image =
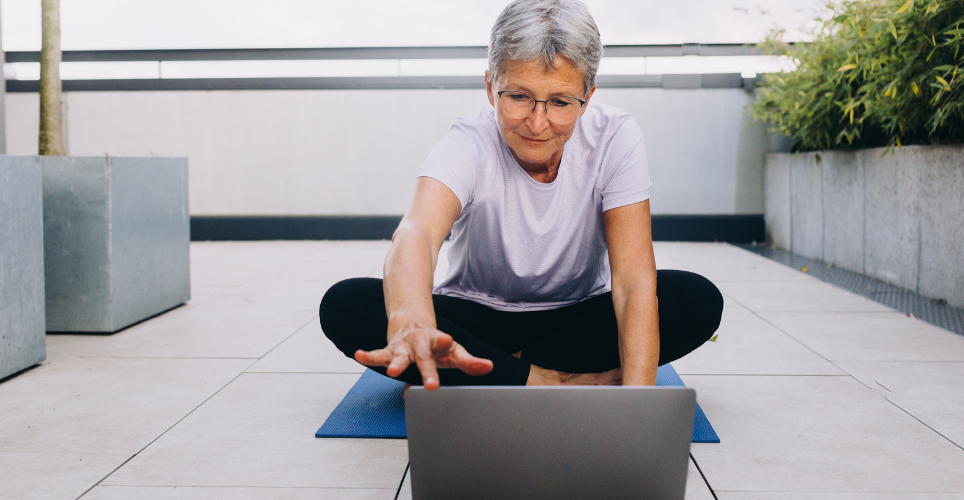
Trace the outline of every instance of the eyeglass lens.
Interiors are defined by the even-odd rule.
[[[561,123],[574,121],[578,117],[582,104],[576,99],[568,97],[554,97],[537,104],[542,104],[549,119]],[[503,110],[510,119],[521,119],[526,117],[535,110],[536,100],[531,96],[521,92],[502,92],[501,101]]]

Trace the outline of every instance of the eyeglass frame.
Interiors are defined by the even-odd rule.
[[[522,91],[506,89],[496,92],[500,100],[504,93],[511,92],[522,94],[527,96],[533,99],[534,103],[532,107],[526,116],[528,117],[535,109],[538,103],[543,103],[544,111],[547,118],[550,116],[548,111],[547,104],[549,100],[563,97],[577,100],[580,104],[580,109],[583,109],[588,99],[582,99],[571,96],[564,95],[551,97],[545,100],[539,100],[530,94]]]

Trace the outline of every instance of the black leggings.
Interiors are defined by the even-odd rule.
[[[617,324],[611,293],[606,293],[569,306],[541,311],[508,312],[497,310],[469,300],[439,295],[432,295],[438,329],[450,335],[472,355],[493,361],[494,369],[484,376],[471,376],[456,369],[440,369],[440,385],[526,385],[531,364],[544,368],[570,373],[599,373],[620,367]],[[656,272],[660,338],[660,365],[679,359],[707,341],[719,326],[724,300],[716,286],[700,275],[683,271],[661,270]],[[325,335],[349,358],[359,349],[368,351],[386,347],[387,341],[387,323],[382,280],[373,278],[355,278],[339,282],[328,290],[320,304],[320,322]],[[421,377],[414,363],[397,379],[414,384],[421,384]],[[372,368],[384,375],[385,368]],[[511,356],[521,350],[521,359]]]

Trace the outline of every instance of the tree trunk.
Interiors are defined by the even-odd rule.
[[[40,55],[40,76],[39,83],[40,105],[39,155],[65,155],[63,135],[61,84],[59,68],[62,57],[60,45],[60,0],[41,0],[42,14],[42,45]]]

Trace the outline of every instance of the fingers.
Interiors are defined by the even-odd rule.
[[[411,358],[408,354],[408,351],[402,348],[396,347],[394,349],[390,348],[381,349],[370,351],[356,350],[354,357],[361,364],[374,367],[378,366],[387,367],[386,373],[391,377],[397,377],[407,369],[411,362]]]
[[[426,390],[433,390],[439,388],[439,381],[434,350],[434,340],[431,342],[423,337],[417,337],[413,342],[415,350],[415,360],[423,379],[423,385]],[[452,342],[450,336],[448,341]]]
[[[457,345],[453,351],[453,355],[456,367],[460,369],[469,375],[478,376],[484,375],[492,371],[494,363],[490,360],[480,358],[470,355],[461,345]]]
[[[357,350],[354,355],[354,358],[360,363],[367,366],[386,366],[390,363],[393,356],[391,350],[387,349],[376,349],[378,350],[369,351]]]
[[[449,335],[443,332],[440,332],[431,339],[431,352],[438,358],[442,358],[456,345],[453,338]]]
[[[448,334],[435,330],[434,334],[410,335],[402,342],[394,342],[385,348],[371,351],[357,350],[353,356],[362,365],[387,367],[386,374],[394,378],[400,376],[414,361],[422,377],[424,387],[428,390],[434,390],[440,386],[438,368],[457,368],[470,375],[476,376],[485,375],[493,370],[493,361],[472,356]]]
[[[387,375],[394,378],[399,376],[408,368],[411,363],[411,358],[407,352],[396,350],[395,354],[388,366],[386,372]]]
[[[439,366],[450,368],[457,368],[471,375],[476,376],[487,374],[493,369],[493,365],[492,361],[476,357],[472,355],[462,346],[454,342],[451,336],[442,333],[433,340],[432,350],[434,355],[439,361]]]

